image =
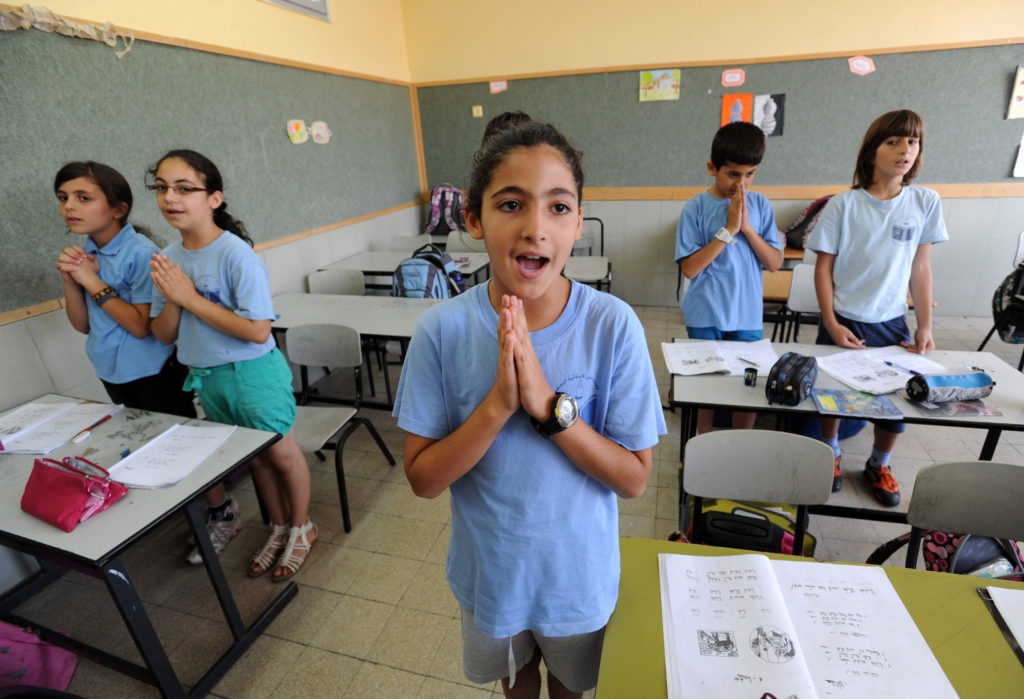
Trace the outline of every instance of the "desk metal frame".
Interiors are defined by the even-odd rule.
[[[11,493],[5,498],[7,511],[0,514],[0,544],[36,557],[42,570],[0,597],[0,619],[33,630],[44,640],[154,686],[166,697],[201,696],[209,692],[297,593],[297,585],[290,581],[249,626],[245,626],[209,537],[197,501],[209,487],[245,464],[254,456],[278,440],[281,435],[253,430],[244,430],[252,444],[226,468],[210,464],[218,455],[211,456],[197,469],[206,471],[169,488],[184,488],[181,502],[164,509],[152,510],[160,496],[157,491],[132,490],[129,495],[136,501],[119,503],[66,535],[68,544],[64,545],[43,542],[17,532],[26,530],[24,517],[32,520],[27,529],[38,526],[34,519],[19,510],[11,511]],[[233,637],[233,642],[186,694],[155,631],[122,560],[122,554],[161,524],[183,512],[200,549],[206,570]],[[69,568],[103,581],[145,663],[140,665],[36,623],[12,611],[20,604],[63,575]],[[75,540],[98,530],[96,524],[109,529],[126,507],[133,507],[135,515],[150,508],[152,514],[143,516],[143,523],[121,539],[107,552],[95,558],[75,551]],[[7,455],[0,462],[5,469],[16,469],[22,472],[18,478],[5,481],[4,488],[14,488],[15,481],[22,485],[12,497],[19,497],[34,457]],[[143,412],[125,409],[103,427],[98,428],[90,441],[93,447],[104,438],[100,435],[123,424],[128,414]],[[123,445],[139,447],[122,440],[104,442],[99,462],[109,464],[116,462],[114,455]],[[52,454],[58,459],[75,451],[71,444]],[[169,424],[183,420],[172,416],[163,416]]]

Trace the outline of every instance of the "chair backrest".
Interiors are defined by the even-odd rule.
[[[908,522],[915,528],[948,531],[1015,540],[1024,540],[1024,465],[981,461],[937,463],[921,468],[916,477],[907,515]]]
[[[445,251],[450,254],[457,252],[486,252],[484,241],[471,238],[468,232],[464,231],[451,231],[448,235]]]
[[[802,263],[805,264],[816,265],[817,253],[812,250],[808,248],[804,248]]]
[[[359,295],[363,295],[365,291],[364,275],[360,270],[348,269],[339,269],[335,270],[322,270],[311,273],[307,279],[309,293]]]
[[[1016,267],[1020,265],[1024,260],[1024,231],[1018,237],[1017,245],[1013,261],[1013,266]]]
[[[285,336],[286,353],[289,360],[295,364],[305,366],[351,368],[361,367],[362,362],[361,339],[358,332],[351,327],[335,324],[310,324],[296,326],[288,329]]]
[[[595,255],[600,256],[604,256],[604,225],[602,219],[595,217],[584,217],[582,225],[581,238],[574,243],[572,254],[590,256]]]
[[[687,441],[683,474],[684,491],[700,497],[773,502],[796,505],[823,504],[830,498],[834,469],[834,452],[829,446],[817,440],[785,432],[761,430],[724,430],[700,435]]]
[[[427,234],[421,234],[413,236],[399,236],[390,238],[381,242],[377,249],[396,252],[406,252],[410,254],[417,249],[424,245],[432,242],[431,236]]]
[[[787,304],[790,311],[801,313],[820,313],[820,308],[815,290],[814,277],[815,266],[810,264],[802,263],[794,266]]]

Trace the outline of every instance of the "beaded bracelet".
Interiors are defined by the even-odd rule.
[[[107,286],[99,291],[91,295],[92,300],[102,307],[104,304],[112,298],[119,296],[117,290],[110,286]]]

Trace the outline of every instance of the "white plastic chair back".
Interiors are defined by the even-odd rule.
[[[982,461],[937,463],[921,468],[915,480],[907,517],[909,523],[917,528],[957,532],[1015,540],[1024,540],[1024,465]]]
[[[467,231],[451,231],[448,235],[445,251],[450,254],[460,252],[486,252],[486,248],[483,240],[477,240],[471,237]]]
[[[361,341],[359,333],[350,327],[336,324],[310,324],[292,327],[288,329],[285,337],[286,353],[289,360],[295,364],[308,366],[348,368],[360,367],[362,363]]]
[[[430,235],[424,234],[412,236],[400,236],[394,237],[384,240],[378,249],[396,252],[406,252],[411,255],[413,252],[424,245],[432,242]]]
[[[798,313],[820,313],[820,308],[815,290],[814,277],[815,266],[808,264],[802,263],[794,266],[787,307],[790,311]]]
[[[335,270],[322,270],[311,273],[307,279],[309,293],[330,294],[361,295],[365,293],[364,275],[360,270],[346,269],[339,269]]]
[[[683,475],[684,491],[700,497],[773,502],[797,505],[824,504],[830,498],[834,468],[834,452],[829,446],[817,440],[785,432],[761,430],[725,430],[698,435],[686,442]]]
[[[808,248],[804,249],[803,257],[801,263],[805,264],[816,265],[817,254],[812,250]]]

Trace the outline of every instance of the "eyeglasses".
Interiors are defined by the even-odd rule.
[[[197,192],[206,192],[210,190],[204,188],[196,187],[191,185],[173,184],[169,185],[163,184],[151,184],[146,186],[146,189],[155,193],[159,196],[165,196],[169,190],[180,196],[188,195]]]

